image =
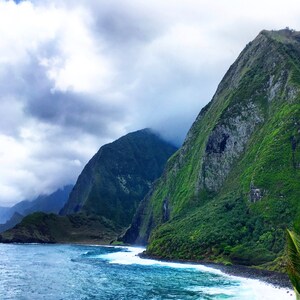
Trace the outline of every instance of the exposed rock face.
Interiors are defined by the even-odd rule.
[[[300,199],[299,147],[300,133],[300,33],[286,30],[280,31],[262,31],[255,40],[248,44],[223,78],[211,102],[202,109],[188,133],[183,145],[169,161],[163,174],[151,193],[142,202],[124,239],[130,234],[132,243],[147,240],[149,244],[147,250],[149,254],[168,258],[217,259],[221,258],[235,263],[258,265],[272,261],[283,254],[285,239],[285,229],[294,225],[296,230],[300,230],[298,199]]]
[[[258,106],[251,102],[244,106],[239,108],[238,107],[234,106],[226,112],[225,117],[214,129],[209,136],[204,157],[201,171],[199,179],[200,188],[205,188],[211,191],[218,191],[232,168],[233,165],[243,152],[246,145],[257,125],[263,121],[263,115]],[[238,109],[239,109],[238,115],[233,112]]]
[[[259,188],[252,186],[250,188],[250,200],[251,202],[255,202],[260,201],[263,197],[263,191]]]
[[[163,202],[163,208],[162,223],[164,223],[168,221],[170,217],[170,210],[169,203],[169,199],[170,198],[166,197]]]

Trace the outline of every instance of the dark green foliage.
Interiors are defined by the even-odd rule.
[[[61,212],[64,215],[80,212],[90,215],[95,215],[102,216],[121,226],[125,227],[129,225],[136,210],[139,203],[149,190],[152,182],[160,176],[167,160],[175,151],[175,147],[160,138],[148,129],[144,129],[127,135],[110,144],[103,146],[93,158],[88,163],[79,177],[67,203]]]
[[[300,239],[298,235],[297,235],[293,232],[288,230],[287,233],[287,246],[288,260],[287,269],[290,280],[291,281],[295,291],[297,300],[298,299],[300,299]]]
[[[203,259],[264,267],[282,271],[283,260],[286,228],[294,228],[300,231],[300,75],[300,52],[299,33],[275,32],[263,31],[255,40],[248,45],[223,78],[210,104],[202,110],[192,127],[183,146],[168,162],[165,173],[157,183],[151,195],[139,210],[135,218],[140,223],[133,228],[138,241],[149,237],[148,230],[152,232],[149,240],[148,253],[160,257],[188,259]],[[166,223],[162,217],[162,209],[165,198],[169,198],[170,218]]]
[[[109,243],[116,238],[121,228],[116,226],[111,222],[100,216],[88,216],[81,214],[62,216],[51,214],[39,213],[34,213],[24,218],[21,223],[17,225],[13,228],[1,234],[0,239],[1,242],[15,242],[28,243],[32,242],[45,243],[100,243],[105,244]]]

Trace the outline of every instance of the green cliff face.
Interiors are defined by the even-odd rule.
[[[149,254],[166,258],[205,259],[249,265],[262,265],[269,268],[279,268],[285,244],[285,229],[290,227],[300,232],[300,33],[287,30],[279,31],[262,31],[255,40],[248,44],[223,78],[211,102],[203,108],[190,130],[182,147],[169,161],[163,175],[154,188],[141,203],[130,228],[123,237],[123,241],[133,243],[149,243],[147,250]]]
[[[78,242],[99,243],[106,244],[116,239],[129,225],[139,203],[149,190],[152,183],[160,176],[169,157],[176,151],[176,147],[163,140],[148,129],[145,129],[128,134],[112,143],[103,146],[87,164],[78,179],[65,206],[61,211],[59,215],[38,213],[30,215],[14,228],[1,234],[0,241],[5,242],[42,242],[47,243]]]
[[[157,179],[161,174],[168,159],[176,150],[176,148],[160,138],[148,129],[131,133],[109,144],[103,146],[88,163],[80,175],[71,193],[68,201],[59,214],[64,215],[73,214],[79,212],[89,215],[95,215],[102,216],[112,221],[121,226],[129,226],[139,203],[147,193],[153,181]]]

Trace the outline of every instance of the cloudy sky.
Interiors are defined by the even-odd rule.
[[[56,0],[8,1],[0,0],[0,205],[9,206],[24,199],[31,199],[42,193],[49,193],[60,187],[74,182],[86,163],[100,146],[134,130],[150,127],[158,131],[166,138],[179,145],[199,111],[211,98],[221,78],[246,44],[263,29],[281,29],[287,26],[300,30],[300,0],[270,1],[255,0],[251,1],[237,0],[220,1],[202,0],[88,0]]]

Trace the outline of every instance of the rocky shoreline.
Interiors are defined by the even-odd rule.
[[[254,268],[240,265],[225,265],[218,263],[210,262],[206,262],[199,260],[194,260],[172,259],[167,259],[159,257],[149,255],[144,252],[139,254],[140,258],[154,259],[162,261],[192,264],[199,264],[219,270],[229,275],[251,279],[259,280],[272,285],[279,288],[293,289],[288,277],[287,274],[271,271]]]
[[[227,274],[230,275],[247,278],[252,279],[260,280],[273,285],[277,287],[293,289],[291,284],[287,275],[282,273],[254,268],[237,265],[233,265],[227,266],[219,264],[213,263],[203,263],[203,265],[217,269],[218,269]]]

